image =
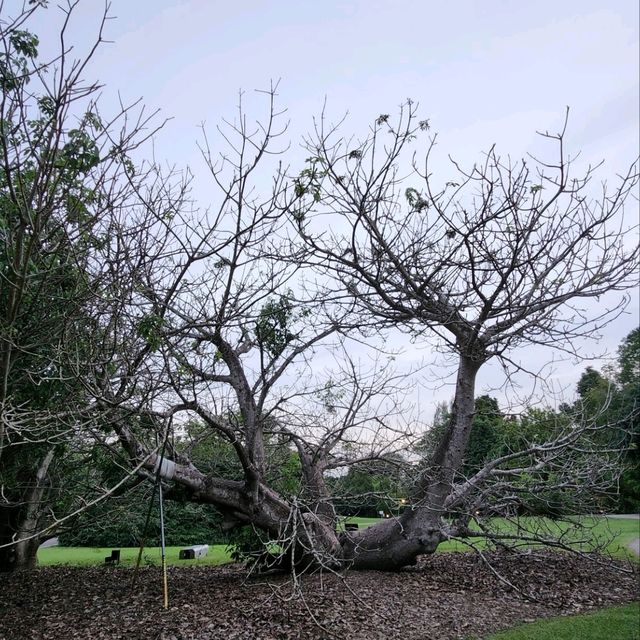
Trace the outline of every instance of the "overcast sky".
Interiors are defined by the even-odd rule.
[[[247,90],[250,109],[252,90],[267,88],[271,80],[279,80],[279,103],[289,111],[294,158],[298,136],[309,130],[326,99],[329,113],[337,118],[348,110],[347,130],[360,131],[380,113],[394,113],[401,102],[412,97],[439,136],[439,151],[470,162],[495,142],[504,155],[519,156],[537,145],[535,130],[558,130],[567,105],[571,111],[567,142],[570,151],[582,151],[584,162],[606,161],[603,178],[625,170],[638,154],[639,50],[637,0],[482,0],[431,1],[387,0],[284,0],[235,2],[208,0],[113,0],[105,36],[113,42],[100,49],[88,75],[104,82],[107,102],[119,90],[126,101],[143,97],[146,104],[173,118],[155,142],[156,157],[198,168],[198,126],[204,121],[212,128],[224,117],[233,117],[239,89]],[[104,5],[98,0],[81,0],[73,26],[79,54],[94,34]],[[621,338],[638,324],[637,294],[628,314],[613,325],[600,345],[614,350]],[[55,2],[34,28],[45,38],[52,30]],[[572,364],[558,368],[558,379],[574,381],[582,369]],[[198,198],[208,198],[206,187],[198,187]],[[5,3],[6,12],[20,2]]]

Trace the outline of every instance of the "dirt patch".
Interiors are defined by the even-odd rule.
[[[510,555],[488,554],[494,566],[516,589],[500,581],[475,554],[442,554],[422,560],[416,567],[396,573],[352,572],[343,579],[336,575],[318,574],[302,578],[304,601],[292,597],[292,582],[286,577],[248,578],[240,566],[170,568],[170,610],[162,610],[161,573],[157,567],[143,568],[135,594],[130,593],[131,568],[43,568],[34,572],[1,577],[0,584],[0,639],[5,640],[95,639],[176,640],[253,639],[264,640],[328,638],[428,640],[479,637],[519,622],[577,612],[607,605],[630,601],[639,598],[638,572],[626,564],[603,565],[564,555],[547,553],[516,558]],[[536,601],[528,600],[517,589],[522,589]],[[314,619],[326,629],[319,628]]]

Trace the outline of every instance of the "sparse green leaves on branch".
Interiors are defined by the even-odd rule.
[[[405,197],[410,208],[414,211],[423,211],[428,209],[429,205],[428,201],[426,200],[418,190],[412,187],[410,187],[405,190]]]
[[[0,85],[3,91],[13,91],[18,90],[30,81],[30,63],[37,57],[39,40],[35,35],[25,30],[13,30],[5,40],[10,46],[9,50],[0,54]]]
[[[138,323],[138,333],[145,341],[151,350],[154,351],[158,350],[162,343],[162,333],[163,321],[162,317],[154,313],[151,313],[144,316]]]
[[[86,174],[99,163],[100,159],[98,148],[96,142],[86,131],[78,129],[74,129],[68,132],[68,141],[64,146],[60,155],[60,161],[65,170],[69,172],[71,175]]]
[[[319,202],[321,198],[321,186],[322,180],[326,175],[326,171],[323,167],[323,159],[319,157],[311,157],[306,160],[308,167],[302,170],[296,179],[294,179],[294,191],[297,198],[302,198],[308,195],[312,198],[313,202]]]
[[[294,308],[288,297],[284,296],[277,300],[271,300],[266,303],[260,312],[255,328],[256,336],[259,346],[273,357],[279,357],[285,349],[297,336],[291,330],[291,325],[294,318]]]

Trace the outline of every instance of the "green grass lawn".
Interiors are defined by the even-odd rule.
[[[582,517],[578,519],[586,528],[590,538],[602,541],[605,546],[605,552],[622,559],[639,559],[628,548],[629,543],[635,539],[640,538],[640,521],[635,519],[627,519],[609,518],[602,516],[594,516],[592,517]],[[566,531],[568,527],[567,523],[553,521],[549,519],[523,517],[519,520],[524,524],[534,521],[547,527],[551,533],[558,535]],[[444,542],[438,547],[438,551],[468,551],[471,547],[463,542],[456,540]],[[497,518],[492,522],[496,528],[505,533],[512,533],[516,531],[517,523],[501,518]],[[378,518],[355,518],[349,518],[345,521],[358,523],[361,528],[365,528],[379,521]],[[482,538],[473,538],[469,541],[481,548],[486,548],[486,544]]]
[[[366,528],[376,523],[381,521],[381,518],[356,517],[350,517],[345,519],[344,523],[354,523],[358,524],[360,528]],[[344,527],[339,525],[339,529]]]
[[[593,527],[590,534],[597,538],[610,541],[605,550],[615,557],[639,559],[626,546],[634,539],[640,537],[640,521],[628,519],[610,519],[603,517],[582,518],[585,524]],[[112,548],[85,548],[49,547],[38,551],[39,566],[59,565],[64,564],[79,566],[102,565],[106,556],[110,555]],[[207,557],[197,560],[178,560],[180,547],[167,547],[167,561],[169,565],[189,566],[194,565],[218,565],[231,561],[225,545],[211,545]],[[145,548],[142,564],[160,564],[160,551],[158,547]],[[137,558],[138,548],[121,548],[121,565],[132,566]],[[459,541],[446,541],[439,546],[438,551],[467,551],[471,547]],[[357,523],[362,529],[379,522],[379,518],[349,518],[345,521]],[[496,519],[495,524],[505,531],[514,531],[515,525],[502,519]],[[559,532],[563,530],[564,524],[557,524],[545,519],[544,524]],[[487,545],[480,539],[470,540],[482,548]]]
[[[57,546],[38,549],[38,566],[68,565],[73,566],[95,566],[104,565],[104,559],[111,554],[112,548],[70,547],[61,547]],[[167,565],[192,566],[217,565],[227,563],[232,561],[226,545],[221,545],[210,545],[208,555],[201,559],[187,560],[179,560],[179,551],[185,547],[176,546],[167,547]],[[150,547],[144,549],[141,565],[161,565],[160,547]],[[138,556],[138,547],[130,547],[121,549],[121,566],[134,566]],[[349,518],[348,522],[356,522],[363,528],[378,522],[380,518]]]
[[[111,554],[111,548],[67,547],[50,547],[38,550],[38,561],[40,566],[65,565],[82,566],[103,565],[105,557]],[[224,545],[211,545],[207,556],[201,559],[179,560],[179,550],[185,547],[167,547],[167,565],[191,566],[218,565],[232,561]],[[160,547],[149,547],[144,550],[140,566],[151,565],[161,565]],[[121,548],[121,566],[134,566],[137,559],[139,548]]]
[[[628,519],[603,518],[598,518],[598,526],[602,533],[606,534],[606,531],[601,531],[606,528],[616,536],[614,542],[607,547],[613,554],[619,557],[623,557],[638,558],[628,549],[628,545],[635,539],[640,538],[640,520]]]
[[[632,519],[616,519],[597,516],[599,517],[583,517],[578,520],[587,528],[582,532],[592,540],[601,541],[604,547],[604,552],[617,558],[639,560],[637,556],[627,547],[632,540],[640,537],[640,521]],[[535,519],[538,523],[544,525],[553,535],[557,536],[568,530],[567,522],[555,522],[548,519]],[[464,551],[469,550],[470,546],[460,541],[454,540],[445,542],[438,547],[438,551]],[[494,521],[495,528],[504,533],[514,533],[517,529],[516,523],[497,517]],[[487,546],[484,540],[480,538],[470,538],[470,542],[482,549]],[[588,545],[582,545],[577,544],[574,546],[588,549]],[[521,522],[525,523],[532,518],[522,518]]]
[[[609,608],[596,612],[582,615],[551,619],[524,625],[489,636],[486,640],[636,640],[640,640],[640,602],[627,605]]]

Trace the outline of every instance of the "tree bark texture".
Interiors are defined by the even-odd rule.
[[[0,545],[15,543],[10,546],[0,548],[0,572],[34,569],[37,564],[37,552],[43,536],[37,535],[41,528],[43,511],[47,503],[48,473],[56,451],[52,447],[45,455],[39,464],[33,481],[33,485],[28,492],[25,501],[21,504],[0,507]]]

